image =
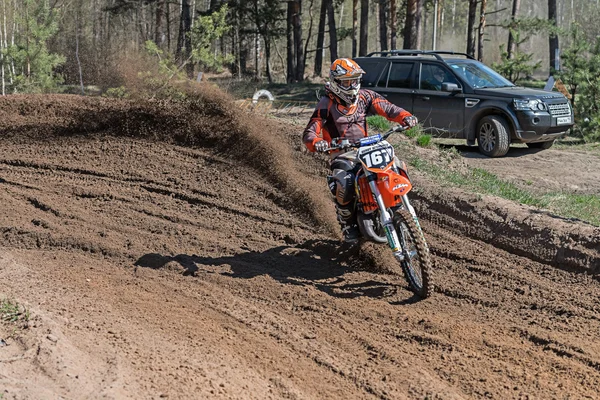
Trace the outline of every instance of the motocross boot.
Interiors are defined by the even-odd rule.
[[[356,219],[356,215],[353,211],[352,206],[348,207],[344,207],[336,204],[336,208],[337,218],[342,230],[343,238],[344,242],[351,243],[357,242],[361,235]]]

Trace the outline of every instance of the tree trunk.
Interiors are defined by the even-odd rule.
[[[287,8],[287,28],[286,32],[287,48],[287,82],[290,83],[295,81],[297,73],[296,68],[296,60],[294,42],[294,14],[295,6],[294,8],[295,1],[288,1]]]
[[[312,31],[314,23],[313,8],[314,0],[310,0],[308,9],[309,17],[309,23],[308,27],[307,38],[312,38]],[[309,51],[308,47],[311,41],[307,39],[304,44],[304,49],[303,51],[305,61]]]
[[[475,42],[474,27],[476,16],[477,6],[478,0],[469,0],[468,22],[467,27],[467,54],[473,57],[475,56]]]
[[[209,11],[211,14],[215,12],[220,8],[222,1],[223,0],[210,0],[209,7]]]
[[[388,0],[379,0],[379,11],[380,45],[382,51],[389,50],[387,45],[388,39],[387,19],[388,12],[387,8],[388,4]]]
[[[397,45],[397,41],[396,12],[397,12],[396,7],[396,0],[390,0],[390,47],[392,50],[396,49]]]
[[[255,58],[254,67],[255,65],[254,72],[254,78],[257,80],[261,78],[261,57],[260,36],[258,30],[254,35],[254,52]],[[254,12],[258,19],[258,0],[253,1],[254,8]],[[254,22],[258,29],[258,25],[256,20]]]
[[[357,51],[358,45],[357,40],[358,18],[358,0],[351,0],[353,1],[352,10],[352,58],[355,58],[357,55]]]
[[[480,13],[480,19],[478,39],[478,60],[483,62],[484,40],[484,36],[486,21],[486,10],[487,0],[481,0]]]
[[[250,51],[249,48],[250,44],[249,43],[249,39],[247,35],[242,35],[242,37],[240,40],[240,55],[239,60],[240,70],[240,74],[244,74],[247,73],[248,69],[247,64],[249,56]]]
[[[453,0],[452,9],[452,16],[451,20],[452,32],[452,36],[456,35],[455,34],[456,24],[456,0]]]
[[[424,29],[422,29],[422,18],[423,14],[424,0],[417,0],[417,11],[415,17],[416,32],[417,42],[416,48],[421,50],[423,46],[422,41],[423,43],[423,35]]]
[[[265,38],[265,55],[266,71],[268,82],[271,83],[273,82],[271,67],[271,46],[270,41]]]
[[[191,54],[190,34],[191,26],[190,0],[182,0],[180,25],[177,48],[176,57],[180,63],[189,62],[186,66],[188,77],[192,78],[193,64],[188,61]]]
[[[549,55],[550,65],[549,67],[550,75],[553,75],[555,71],[560,70],[559,59],[559,39],[557,35],[551,32],[550,31],[549,40]],[[557,24],[556,0],[548,0],[548,19],[555,27]]]
[[[79,17],[80,9],[75,11],[75,33],[76,45],[75,54],[78,67],[78,68],[80,83],[81,95],[85,95],[81,63],[79,55],[79,22],[80,18]]]
[[[359,51],[358,56],[366,56],[368,49],[368,28],[369,0],[361,0],[361,7],[360,30],[360,38]]]
[[[6,95],[5,68],[4,63],[4,56],[2,51],[4,48],[3,31],[1,25],[0,27],[0,62],[1,90],[1,95],[4,96]]]
[[[316,48],[315,60],[314,71],[314,76],[320,76],[322,71],[323,56],[324,52],[324,48],[325,22],[327,11],[327,4],[329,0],[322,0],[321,5],[319,17],[317,37]]]
[[[163,26],[164,12],[165,0],[158,0],[156,6],[156,19],[154,33],[154,40],[158,47],[162,46],[163,41]]]
[[[443,0],[434,0],[434,15],[435,17],[433,33],[433,41],[432,50],[436,50],[438,46],[440,36],[443,31],[443,25],[444,15],[443,11],[444,7],[444,3]]]
[[[407,3],[405,23],[404,30],[404,40],[403,49],[416,49],[419,47],[418,42],[418,35],[419,33],[417,20],[417,16],[419,9],[419,0],[408,0]]]
[[[302,2],[301,0],[295,0],[291,2],[293,6],[293,36],[294,46],[296,53],[296,75],[295,77],[296,81],[301,82],[304,80],[305,56],[304,56],[302,44],[302,20],[301,16]]]
[[[171,26],[171,15],[170,10],[171,6],[169,2],[166,2],[166,22],[167,28],[166,26],[167,32],[167,48],[170,53],[171,50],[171,41],[172,37]],[[107,30],[110,32],[110,29]]]
[[[337,41],[337,32],[336,27],[334,10],[333,1],[328,1],[327,9],[329,30],[330,48],[330,62],[336,61],[334,60],[338,58]]]
[[[507,59],[513,59],[516,48],[516,44],[512,29],[515,29],[515,23],[516,15],[518,14],[520,6],[520,0],[513,0],[513,3],[511,17],[511,21],[509,27],[509,35],[507,47]]]

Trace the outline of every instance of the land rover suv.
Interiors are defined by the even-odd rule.
[[[511,143],[525,143],[532,148],[549,149],[556,139],[565,136],[574,123],[573,111],[567,98],[558,92],[533,89],[517,86],[484,64],[463,53],[444,51],[393,50],[372,53],[354,59],[366,72],[362,80],[362,87],[376,91],[393,103],[416,115],[424,128],[436,137],[465,139],[470,146],[477,142],[480,152],[491,157],[505,156]]]

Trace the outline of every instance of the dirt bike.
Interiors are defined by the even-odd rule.
[[[360,164],[355,176],[354,184],[355,192],[355,204],[358,225],[363,238],[378,243],[387,243],[391,249],[413,291],[424,299],[433,293],[432,266],[429,250],[414,209],[411,205],[407,195],[413,187],[408,175],[405,163],[398,160],[395,156],[393,146],[386,140],[390,135],[408,129],[399,125],[383,134],[372,135],[351,143],[346,139],[333,141],[326,152],[330,154],[339,151],[341,156]]]

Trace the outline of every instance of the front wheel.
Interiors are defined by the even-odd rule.
[[[508,152],[510,144],[510,133],[508,125],[504,118],[496,115],[488,115],[481,119],[478,125],[477,138],[479,150],[483,154],[489,157],[502,157]]]
[[[395,212],[393,219],[395,228],[402,247],[404,258],[400,262],[403,271],[412,291],[419,296],[423,298],[429,297],[434,291],[434,286],[432,278],[432,264],[428,248],[421,230],[417,225],[413,217],[407,210],[400,209]]]

